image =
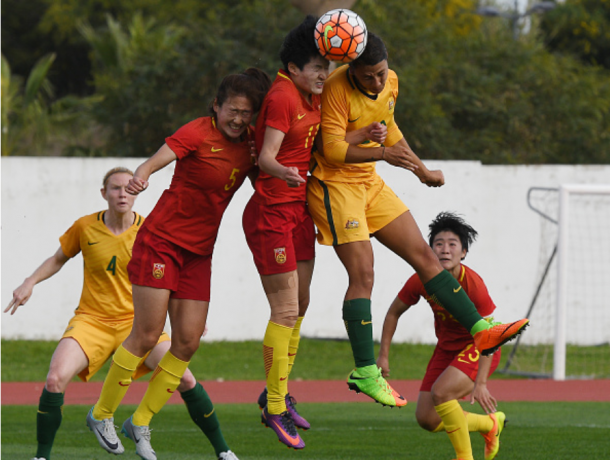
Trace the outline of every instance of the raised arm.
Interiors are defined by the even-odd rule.
[[[31,297],[34,286],[44,280],[49,278],[58,272],[69,259],[63,252],[62,248],[60,247],[55,254],[44,261],[34,272],[30,277],[26,278],[22,284],[13,291],[13,297],[4,312],[6,313],[10,311],[12,316],[20,306],[25,304],[29,299]]]
[[[133,195],[136,195],[145,190],[149,184],[148,180],[152,174],[165,167],[173,161],[177,160],[177,156],[166,143],[164,144],[155,154],[139,166],[136,170],[133,177],[126,188],[127,192]]]
[[[390,374],[389,361],[389,353],[392,339],[396,329],[398,321],[401,315],[410,308],[410,306],[401,301],[397,296],[392,303],[386,315],[383,326],[380,350],[377,362],[378,366],[382,368],[382,375],[387,378]]]

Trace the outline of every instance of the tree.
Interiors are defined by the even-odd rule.
[[[547,47],[552,51],[572,54],[585,62],[610,69],[610,0],[567,0],[544,16],[541,22],[541,35]]]

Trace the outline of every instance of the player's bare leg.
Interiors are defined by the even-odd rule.
[[[58,344],[52,357],[49,370],[39,403],[37,414],[37,458],[50,458],[55,436],[62,422],[62,410],[64,399],[64,394],[69,383],[74,377],[88,366],[88,359],[77,341],[71,338],[63,338]]]

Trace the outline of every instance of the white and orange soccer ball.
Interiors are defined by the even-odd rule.
[[[322,15],[317,22],[314,36],[317,47],[323,57],[331,61],[350,62],[360,56],[366,47],[368,34],[366,25],[363,19],[353,11],[346,9],[336,9],[327,12]]]

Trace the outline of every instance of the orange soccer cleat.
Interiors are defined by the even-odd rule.
[[[515,338],[529,325],[529,319],[523,319],[509,324],[502,324],[492,323],[488,329],[477,332],[474,336],[474,342],[477,349],[485,356],[492,354],[501,346],[505,343]]]
[[[505,414],[502,412],[497,412],[494,414],[490,414],[490,416],[494,422],[492,430],[485,434],[481,433],[485,441],[485,445],[484,456],[485,460],[492,460],[496,458],[500,447],[500,436],[507,422]]]

